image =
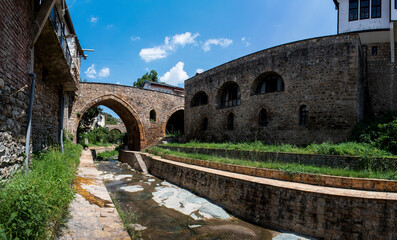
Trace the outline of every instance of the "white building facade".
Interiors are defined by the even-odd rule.
[[[395,62],[395,41],[397,38],[396,30],[397,16],[397,0],[333,0],[338,11],[338,34],[349,33],[355,32],[359,33],[362,44],[383,43],[390,43],[390,58],[391,62]],[[377,53],[377,49],[375,45],[370,51],[375,54]]]

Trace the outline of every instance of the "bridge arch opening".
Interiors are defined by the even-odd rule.
[[[184,133],[184,110],[181,109],[173,113],[169,118],[166,125],[166,134],[177,135],[183,135]]]
[[[111,95],[112,96],[105,96],[95,100],[87,104],[85,108],[81,112],[75,127],[75,133],[77,134],[78,127],[85,113],[90,109],[97,106],[104,106],[110,109],[116,113],[120,118],[124,124],[126,128],[126,135],[124,143],[123,142],[124,148],[131,150],[141,150],[141,142],[144,138],[144,134],[142,128],[141,123],[137,115],[129,104],[115,96]]]

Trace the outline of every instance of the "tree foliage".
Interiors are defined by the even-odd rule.
[[[79,133],[88,132],[94,121],[97,116],[103,112],[103,109],[97,106],[95,107],[93,107],[87,110],[82,117],[81,122],[80,120],[78,131]]]
[[[116,125],[118,123],[118,119],[115,118],[111,115],[107,113],[103,113],[106,115],[106,124],[109,125],[107,124],[112,125]]]
[[[141,88],[145,85],[144,84],[145,81],[158,82],[158,74],[155,70],[151,70],[149,74],[147,71],[147,73],[142,76],[142,77],[137,79],[137,81],[132,84],[134,85],[132,86]]]

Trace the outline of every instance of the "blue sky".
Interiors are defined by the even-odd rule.
[[[81,77],[91,82],[115,83],[125,85],[132,85],[135,80],[152,69],[157,71],[161,80],[167,83],[183,87],[183,81],[189,77],[194,76],[197,71],[205,71],[232,60],[248,54],[281,44],[313,37],[336,34],[337,17],[333,1],[327,0],[182,0],[67,0],[68,5],[76,32],[81,44],[84,49],[95,49],[95,52],[87,52],[88,58],[82,62],[81,71]]]

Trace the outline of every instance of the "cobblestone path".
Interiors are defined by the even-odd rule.
[[[81,156],[78,171],[74,185],[77,191],[75,198],[69,207],[70,217],[65,226],[61,229],[60,240],[79,239],[115,239],[126,240],[130,238],[122,223],[117,211],[114,206],[100,175],[94,164],[90,150],[84,150]]]

